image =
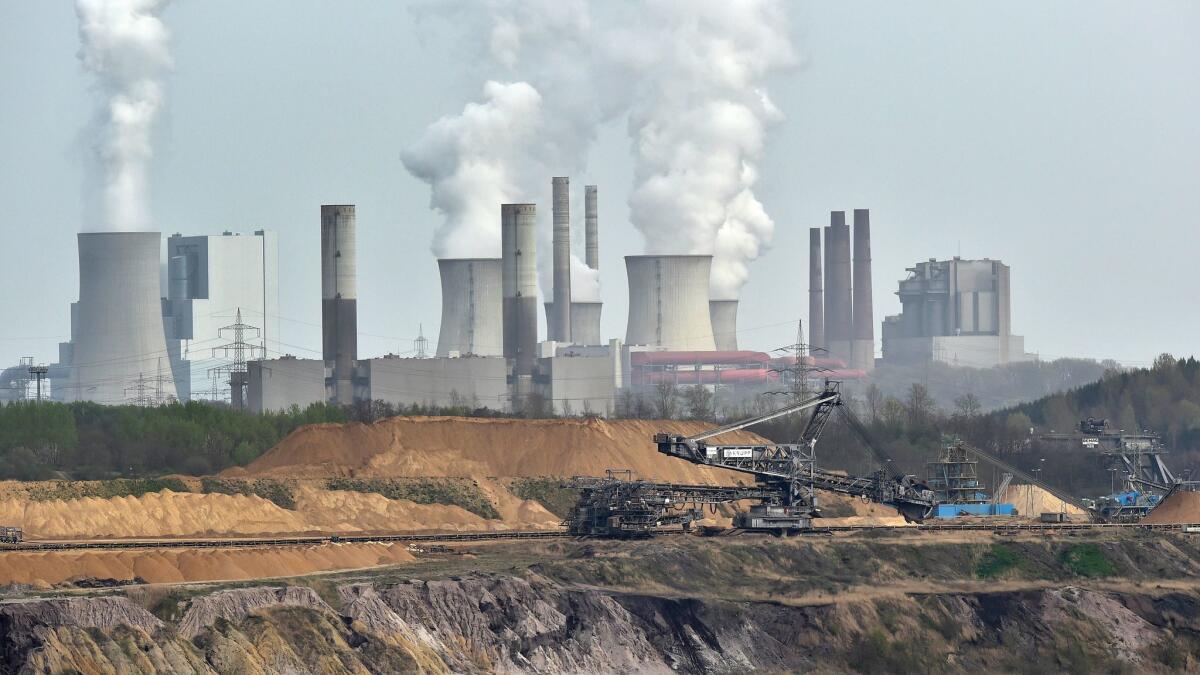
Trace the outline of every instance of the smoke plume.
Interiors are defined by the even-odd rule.
[[[630,110],[629,127],[635,164],[635,188],[629,199],[632,222],[644,236],[648,253],[714,254],[711,288],[713,299],[735,299],[748,275],[748,266],[772,240],[775,225],[753,193],[768,125],[782,117],[765,92],[766,74],[795,60],[781,3],[770,0],[731,2],[720,0],[663,0],[649,3],[644,23],[648,38],[639,42],[638,58],[644,63],[639,91]]]
[[[782,117],[764,90],[767,74],[794,61],[785,13],[779,0],[651,0],[646,3],[589,5],[581,0],[493,1],[486,3],[435,3],[426,11],[447,16],[450,23],[472,35],[460,37],[467,43],[488,45],[481,69],[493,79],[508,79],[537,101],[536,109],[497,115],[501,136],[479,131],[478,111],[500,108],[492,94],[466,107],[461,115],[436,121],[403,156],[409,172],[431,184],[431,206],[444,217],[434,239],[434,253],[441,257],[498,254],[498,204],[504,201],[536,201],[549,252],[550,176],[579,174],[601,125],[626,115],[634,164],[634,188],[629,200],[632,222],[644,236],[647,253],[714,254],[712,289],[715,298],[735,298],[748,275],[748,266],[771,241],[775,225],[753,193],[768,125]],[[575,300],[599,299],[598,275],[577,260],[572,263],[572,289]],[[551,256],[540,256],[544,289]]]
[[[164,79],[172,64],[169,48],[169,33],[159,16],[167,0],[75,0],[81,45],[78,56],[84,68],[95,76],[101,101],[96,114],[95,158],[98,175],[93,177],[102,187],[102,226],[108,230],[140,230],[150,225],[147,189],[147,165],[152,155],[151,132],[164,100]]]

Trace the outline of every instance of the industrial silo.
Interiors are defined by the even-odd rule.
[[[460,355],[504,356],[503,323],[503,288],[502,261],[498,258],[438,259],[442,293],[442,312],[437,351],[437,357],[448,357],[454,351]]]
[[[156,232],[98,232],[78,234],[80,286],[76,332],[73,348],[73,367],[66,398],[70,400],[85,400],[108,404],[130,403],[161,403],[178,396],[169,361],[164,329],[160,282],[160,234]]]
[[[716,349],[709,309],[709,290],[712,255],[643,255],[639,256],[626,256],[629,292],[629,311],[627,327],[626,344],[662,346],[674,350],[712,350]]]
[[[711,300],[709,304],[710,316],[716,349],[723,351],[737,351],[737,318],[738,300]]]

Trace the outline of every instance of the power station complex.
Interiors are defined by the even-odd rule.
[[[79,234],[80,295],[71,308],[71,341],[61,344],[59,362],[49,367],[54,399],[149,404],[229,394],[232,405],[271,412],[321,402],[340,404],[380,400],[399,405],[464,406],[517,412],[534,403],[557,414],[612,414],[622,396],[650,390],[663,383],[757,392],[766,390],[795,359],[738,348],[737,300],[710,298],[710,255],[626,255],[629,297],[625,337],[604,339],[600,323],[602,305],[597,298],[580,299],[571,290],[570,182],[565,176],[552,179],[552,290],[539,309],[537,275],[537,205],[529,203],[499,205],[501,248],[499,258],[448,258],[438,260],[443,305],[436,349],[430,356],[358,358],[356,220],[355,205],[325,205],[320,208],[322,316],[322,358],[279,356],[279,260],[277,235],[261,230],[250,235],[172,236],[167,239],[166,294],[162,294],[161,236],[151,231]],[[1010,333],[1009,268],[995,260],[918,263],[898,288],[903,312],[882,322],[884,362],[947,361],[982,368],[1025,358],[1023,339]],[[867,377],[876,365],[869,210],[856,209],[850,226],[843,211],[833,211],[829,226],[810,229],[809,323],[810,361],[824,369],[822,375],[847,380]],[[584,187],[584,247],[586,267],[599,274],[599,226],[596,185]],[[227,359],[228,363],[193,381],[190,359]],[[548,335],[539,340],[538,310],[544,309]]]

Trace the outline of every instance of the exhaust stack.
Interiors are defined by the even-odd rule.
[[[810,228],[809,293],[809,349],[825,348],[824,293],[823,289],[821,227]]]
[[[852,320],[852,279],[850,229],[845,223],[845,211],[832,211],[831,223],[825,230],[825,277],[824,292],[825,346],[830,356],[849,363],[851,359]]]
[[[569,187],[569,177],[553,177],[552,182],[553,234],[552,242],[553,254],[553,288],[552,299],[555,311],[549,323],[549,339],[564,342],[571,342],[570,312],[571,297]]]
[[[537,341],[536,209],[536,204],[503,204],[501,208],[503,315],[503,354],[512,364],[514,379],[514,402],[531,392],[531,379],[535,364]]]
[[[585,186],[585,261],[589,269],[599,270],[598,243],[598,222],[597,189],[596,185]]]
[[[356,214],[354,205],[321,205],[322,311],[323,360],[332,373],[327,386],[327,398],[333,403],[347,406],[354,400],[353,375],[357,356],[356,275]]]
[[[875,349],[873,325],[872,278],[870,242],[870,218],[868,209],[854,209],[853,216],[853,333],[851,359],[850,363],[852,368],[870,371],[874,369],[874,355]]]

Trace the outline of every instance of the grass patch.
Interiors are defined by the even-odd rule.
[[[177,492],[189,492],[187,485],[181,480],[174,478],[139,478],[135,479],[117,479],[98,481],[57,481],[30,488],[27,494],[31,501],[67,500],[93,497],[103,499],[132,496],[137,497],[166,490]]]
[[[993,544],[989,550],[982,556],[976,567],[976,576],[983,579],[995,579],[1020,566],[1023,560],[1016,551],[1006,545],[998,544]]]
[[[285,509],[294,510],[296,506],[293,490],[289,484],[279,481],[262,479],[253,481],[209,478],[202,478],[201,483],[201,491],[206,494],[214,493],[232,495],[252,495],[266,499]]]
[[[521,499],[538,501],[548,510],[557,516],[565,518],[574,508],[578,502],[579,490],[564,486],[561,480],[550,478],[518,478],[513,481],[510,487],[511,491]]]
[[[447,479],[374,479],[330,478],[326,484],[326,489],[379,494],[389,499],[403,499],[422,504],[438,504],[458,506],[485,519],[499,519],[500,515],[494,506],[474,481]]]
[[[1113,564],[1095,544],[1085,543],[1070,546],[1062,551],[1059,556],[1059,560],[1069,571],[1078,576],[1093,578],[1112,576],[1115,572],[1115,568]]]

